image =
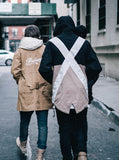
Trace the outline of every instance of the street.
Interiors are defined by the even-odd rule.
[[[35,160],[36,156],[37,130],[37,125],[35,113],[33,115],[30,123],[29,134],[30,139],[31,151],[32,155],[28,155],[28,157],[22,155],[16,145],[16,138],[19,134],[19,113],[16,109],[17,101],[17,85],[10,72],[10,67],[2,66],[0,66],[0,160]],[[115,123],[111,122],[109,118],[99,110],[93,106],[91,105],[88,112],[88,160],[119,160],[119,128]],[[59,144],[59,140],[58,127],[57,123],[56,114],[54,118],[53,115],[53,110],[49,110],[48,125],[48,138],[47,149],[45,155],[46,160],[62,160],[62,157]]]

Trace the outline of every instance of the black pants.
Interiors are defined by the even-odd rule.
[[[77,115],[74,109],[72,109],[70,110],[70,114],[66,114],[62,112],[57,109],[56,110],[58,123],[59,125],[60,141],[61,151],[63,156],[63,160],[72,160],[72,158],[76,158],[78,154],[80,151],[87,152],[87,108],[83,110],[83,111],[78,114]],[[73,157],[72,154],[72,150],[73,152]]]

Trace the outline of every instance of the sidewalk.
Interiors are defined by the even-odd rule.
[[[93,105],[103,111],[106,115],[110,117],[112,121],[114,121],[118,126],[119,124],[119,81],[117,81],[111,78],[105,77],[103,77],[101,76],[96,83],[93,88],[93,94],[94,100],[92,102]]]

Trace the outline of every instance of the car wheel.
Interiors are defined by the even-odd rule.
[[[7,67],[8,66],[11,66],[12,64],[12,59],[7,59],[5,63]]]

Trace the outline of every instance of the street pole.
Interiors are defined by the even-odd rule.
[[[73,20],[73,3],[68,5],[69,11],[69,16],[71,16]]]
[[[5,49],[9,51],[9,33],[8,35],[9,31],[9,27],[4,27],[5,39]]]

